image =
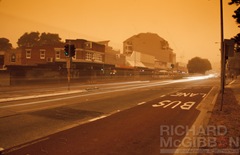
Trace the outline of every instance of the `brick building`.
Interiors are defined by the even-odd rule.
[[[4,60],[5,60],[5,65],[9,67],[14,66],[36,66],[42,64],[46,64],[52,62],[52,63],[56,61],[58,59],[64,59],[66,58],[63,53],[63,44],[59,44],[61,45],[50,46],[48,45],[43,46],[25,47],[23,47],[6,52]]]
[[[18,49],[9,51],[5,55],[5,65],[8,66],[18,65],[23,66],[31,66],[42,65],[52,63],[62,62],[66,62],[66,58],[67,58],[64,53],[64,43],[57,45],[48,45],[29,47],[22,47]],[[76,48],[76,53],[74,57],[72,58],[72,62],[88,62],[102,64],[104,63],[105,51],[105,46],[101,44],[89,41],[82,39],[77,39],[75,40],[66,40],[66,43],[74,44]]]
[[[11,75],[11,83],[20,83],[23,79],[28,80],[34,79],[35,81],[38,80],[66,80],[67,76],[66,62],[67,58],[64,53],[64,47],[65,43],[61,43],[63,44],[48,46],[50,45],[27,47],[23,47],[6,52],[4,56],[4,66],[6,66]],[[71,75],[72,79],[80,80],[89,79],[89,76],[94,77],[98,75],[103,75],[104,60],[105,54],[105,46],[101,44],[95,42],[89,41],[82,39],[77,39],[75,40],[66,40],[66,43],[70,43],[75,45],[76,49],[76,55],[72,58]]]

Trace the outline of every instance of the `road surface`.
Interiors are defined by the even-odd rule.
[[[185,135],[170,134],[166,135],[159,132],[165,127],[175,127],[179,125],[183,127],[190,127],[199,115],[200,111],[196,109],[199,103],[207,97],[209,93],[219,82],[217,79],[203,79],[187,79],[164,81],[135,81],[124,83],[116,83],[76,87],[73,93],[63,93],[55,92],[50,95],[42,93],[37,95],[26,95],[24,99],[18,96],[14,98],[6,97],[7,100],[1,102],[0,107],[1,114],[0,123],[0,142],[2,146],[7,154],[107,154],[158,154],[166,149],[170,149],[175,150],[177,146],[162,143],[170,136],[178,143]]]

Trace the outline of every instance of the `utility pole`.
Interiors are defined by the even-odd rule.
[[[225,57],[224,44],[224,35],[223,20],[223,0],[220,0],[220,19],[221,23],[220,21],[221,29],[221,42],[220,40],[221,46],[221,85],[220,83],[221,87],[221,105],[220,110],[222,111],[223,102],[224,98],[223,95],[224,97],[224,93],[225,77],[225,59],[226,61]]]

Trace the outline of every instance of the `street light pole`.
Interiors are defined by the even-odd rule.
[[[224,35],[223,20],[223,0],[220,0],[220,17],[221,33],[221,42],[220,40],[221,46],[221,106],[220,110],[222,111],[223,101],[224,98],[223,97],[224,92],[225,78],[225,58],[224,43]]]

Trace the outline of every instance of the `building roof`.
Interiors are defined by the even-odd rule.
[[[150,38],[158,40],[166,41],[167,43],[167,41],[160,37],[158,34],[154,33],[146,32],[148,33],[140,33],[136,35],[134,35],[131,37],[125,40],[124,42],[128,42],[127,41],[132,39],[137,38],[145,39]]]

